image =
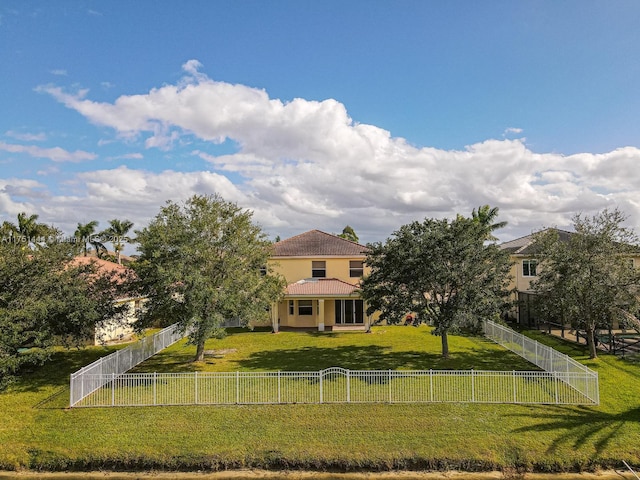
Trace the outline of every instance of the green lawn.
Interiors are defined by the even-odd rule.
[[[532,469],[540,471],[583,470],[620,466],[622,460],[639,466],[640,462],[640,364],[629,359],[623,360],[608,355],[591,362],[579,348],[535,332],[536,339],[562,350],[600,373],[600,407],[588,407],[461,404],[346,404],[206,407],[208,406],[68,409],[68,374],[112,350],[97,348],[57,353],[53,361],[0,396],[0,469],[79,469],[130,470],[151,469],[197,470],[249,467],[343,470],[436,469],[456,468],[465,470]],[[196,349],[181,342],[138,367],[138,371],[320,370],[334,365],[354,369],[449,369],[506,370],[533,369],[528,363],[483,338],[452,336],[450,360],[440,359],[440,339],[431,335],[428,327],[375,327],[372,333],[280,333],[233,331],[226,339],[210,341],[206,348],[215,352],[202,364],[188,363]]]

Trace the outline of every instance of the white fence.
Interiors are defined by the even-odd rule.
[[[174,324],[125,348],[103,357],[72,374],[70,380],[70,406],[77,406],[86,397],[110,382],[114,376],[120,376],[135,366],[176,342],[184,337],[183,331]]]
[[[570,357],[525,336],[518,333],[511,329],[487,320],[484,326],[485,336],[493,341],[517,354],[542,369],[555,375],[561,375],[562,380],[586,398],[590,400],[590,404],[599,404],[599,391],[598,374],[594,371],[576,361]]]
[[[436,370],[414,371],[391,370],[377,371],[355,371],[334,367],[317,372],[242,372],[146,373],[126,374],[106,367],[113,368],[114,360],[102,361],[102,372],[96,367],[86,367],[72,376],[72,406],[130,406],[218,404],[349,403],[403,403],[448,402],[554,404],[570,404],[593,405],[599,403],[597,374],[565,355],[493,322],[486,322],[485,327],[486,336],[547,371],[458,371]],[[171,343],[182,337],[178,335]]]
[[[329,403],[412,403],[445,402],[559,404],[589,404],[593,403],[570,384],[588,381],[584,374],[520,371],[501,372],[495,371],[447,371],[443,370],[409,371],[388,370],[382,371],[354,371],[333,367],[319,372],[270,372],[142,373],[119,375],[96,375],[96,382],[105,386],[83,399],[77,406],[124,406],[242,404]]]

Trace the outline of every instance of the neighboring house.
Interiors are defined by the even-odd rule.
[[[97,345],[125,340],[131,337],[134,332],[133,325],[137,317],[138,312],[144,303],[145,299],[141,297],[123,297],[115,300],[116,305],[126,305],[125,314],[123,319],[114,319],[103,324],[95,327],[92,342]],[[97,270],[122,277],[128,273],[130,268],[110,261],[98,258],[94,256],[79,256],[74,258],[73,262],[77,265],[95,264]]]
[[[517,302],[515,309],[510,313],[510,319],[523,326],[538,327],[540,319],[535,306],[535,293],[531,287],[531,282],[537,278],[539,271],[536,255],[536,248],[534,242],[534,235],[532,234],[508,242],[502,243],[499,247],[509,252],[512,265],[510,273],[511,279],[510,289],[513,293],[513,300]],[[551,229],[556,231],[560,241],[565,242],[576,233],[555,229]],[[640,255],[636,255],[629,258],[636,266],[640,266]]]
[[[537,278],[537,273],[538,265],[535,256],[534,235],[532,234],[508,242],[502,243],[500,248],[509,252],[512,265],[510,273],[511,281],[509,288],[513,293],[513,300],[518,302],[516,307],[511,313],[510,319],[515,321],[519,324],[525,326],[538,326],[538,318],[534,303],[534,298],[535,294],[531,287],[531,282]],[[567,241],[572,232],[557,230],[560,241]]]
[[[364,274],[369,273],[364,263],[367,251],[366,246],[317,230],[312,230],[274,244],[274,252],[270,262],[271,267],[286,279],[287,285],[284,297],[271,312],[275,332],[281,327],[315,329],[319,331],[346,329],[367,329],[372,319],[366,315],[366,306],[359,293],[359,284]]]

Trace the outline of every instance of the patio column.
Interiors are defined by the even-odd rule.
[[[318,302],[317,314],[318,322],[318,331],[324,331],[325,327],[324,320],[325,319],[324,314],[325,314],[324,309],[324,299],[319,299]]]
[[[271,314],[272,332],[274,333],[278,333],[279,331],[279,320],[278,322],[279,314],[279,305],[278,303],[274,303],[273,305],[272,303]]]

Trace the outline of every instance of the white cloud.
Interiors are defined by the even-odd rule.
[[[68,72],[64,69],[53,69],[55,70],[51,70],[50,73],[57,76],[67,76],[68,74]]]
[[[63,149],[59,147],[48,148],[44,148],[32,145],[25,145],[9,144],[4,142],[0,142],[0,150],[12,153],[26,154],[32,157],[49,159],[55,162],[80,162],[88,160],[92,160],[96,158],[96,154],[79,150],[72,152]]]
[[[334,233],[350,223],[365,240],[383,239],[402,224],[417,219],[468,214],[479,205],[499,206],[502,218],[511,224],[502,234],[509,239],[549,225],[568,227],[570,217],[579,211],[592,212],[606,207],[621,206],[638,226],[640,219],[640,186],[640,148],[626,147],[603,154],[583,153],[569,156],[531,151],[523,139],[486,140],[457,151],[414,146],[376,126],[357,123],[350,118],[344,105],[333,99],[318,101],[298,98],[288,102],[270,98],[264,90],[212,80],[201,72],[202,65],[195,59],[184,64],[185,77],[173,85],[166,85],[142,94],[121,96],[112,103],[90,101],[86,90],[71,94],[56,86],[38,87],[97,125],[110,127],[129,142],[136,138],[148,148],[167,150],[181,148],[183,139],[198,138],[198,149],[190,149],[190,153],[208,162],[215,171],[240,174],[244,182],[236,186],[223,176],[212,172],[181,173],[170,171],[158,174],[128,169],[106,170],[78,175],[76,182],[85,189],[73,197],[56,199],[51,204],[69,206],[75,202],[101,205],[120,218],[116,211],[134,210],[140,220],[156,212],[165,199],[185,198],[194,193],[217,193],[255,211],[255,217],[274,234],[284,236],[317,227]],[[236,152],[217,156],[206,151],[206,142],[217,145],[230,139],[238,145]],[[509,127],[503,135],[523,133],[521,128]]]
[[[11,130],[5,133],[6,136],[13,138],[18,140],[31,142],[32,141],[44,141],[47,139],[47,135],[44,133],[37,133],[37,134],[26,132],[18,132]]]

